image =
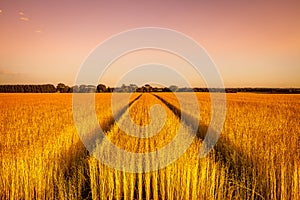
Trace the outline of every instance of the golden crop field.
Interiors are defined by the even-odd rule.
[[[209,93],[196,93],[200,111],[199,127],[196,136],[187,150],[176,160],[165,167],[150,172],[138,173],[115,169],[99,161],[94,155],[114,160],[119,166],[140,167],[146,168],[157,164],[154,159],[137,161],[132,157],[125,158],[115,153],[109,144],[109,141],[121,149],[137,154],[155,152],[167,145],[175,138],[181,126],[184,134],[175,145],[179,149],[189,138],[193,137],[188,123],[181,124],[179,112],[191,113],[191,120],[194,116],[191,109],[181,110],[176,96],[171,93],[134,93],[130,99],[131,103],[128,110],[121,110],[125,103],[123,94],[117,95],[118,109],[121,115],[116,124],[111,111],[111,93],[95,94],[95,109],[99,124],[108,140],[98,140],[92,135],[87,134],[88,139],[97,141],[93,152],[87,151],[76,131],[72,110],[72,94],[0,94],[0,199],[296,199],[300,199],[300,116],[300,95],[259,94],[245,93],[227,94],[226,118],[221,135],[214,149],[204,158],[198,156],[212,113]],[[125,114],[130,114],[132,122],[144,129],[138,130],[129,125],[126,130],[122,130],[117,123],[130,124]],[[152,105],[160,105],[164,112],[151,115]],[[190,102],[189,93],[178,93],[188,106]],[[165,119],[162,129],[158,130],[148,124],[159,124]],[[163,154],[162,159],[167,159],[177,152],[175,148],[173,153]],[[135,137],[129,134],[143,134],[145,138]],[[158,131],[154,136],[149,134],[154,131]]]

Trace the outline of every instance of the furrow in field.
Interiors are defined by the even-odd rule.
[[[179,121],[177,119],[169,109],[154,98],[148,94],[143,94],[143,96],[137,101],[132,104],[127,111],[126,115],[121,116],[118,122],[126,129],[124,130],[120,129],[117,123],[109,132],[108,130],[107,135],[112,142],[116,145],[118,145],[126,150],[136,152],[132,148],[137,146],[141,146],[144,148],[138,148],[138,153],[146,152],[150,152],[159,149],[169,143],[175,135],[179,125]],[[154,104],[158,104],[163,107],[163,110],[159,110],[153,114],[156,116],[150,116],[151,114],[150,109]],[[154,143],[151,148],[147,144]],[[164,114],[160,112],[166,112],[166,116],[164,119]],[[160,127],[161,129],[157,128]]]
[[[105,135],[105,133],[110,131],[121,116],[126,112],[127,108],[131,106],[134,102],[138,100],[141,96],[136,94],[131,96],[129,104],[126,98],[124,98],[123,94],[115,94],[118,95],[114,98],[117,98],[118,102],[115,106],[118,108],[115,108],[116,112],[113,116],[111,105],[111,99],[107,100],[105,103],[109,102],[105,109],[101,108],[97,110],[97,104],[101,103],[101,100],[97,103],[96,101],[96,106],[95,110],[98,118],[97,120],[101,129],[100,131],[99,127],[90,131],[86,131],[86,127],[94,127],[94,124],[90,123],[94,121],[93,116],[94,115],[84,115],[83,123],[81,124],[79,128],[82,128],[84,134],[80,136],[84,143],[90,151],[96,147],[96,142],[102,141],[102,140],[104,136],[100,134],[101,130]]]

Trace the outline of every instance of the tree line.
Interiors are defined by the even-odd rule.
[[[139,87],[134,84],[126,85],[124,84],[120,87],[108,87],[103,84],[98,84],[97,86],[93,85],[81,85],[69,86],[62,83],[58,83],[56,87],[52,84],[34,85],[0,85],[0,93],[74,93],[72,92],[81,93],[100,93],[123,92],[222,92],[231,93],[244,92],[265,93],[296,94],[300,94],[300,88],[224,88],[226,89],[218,88],[196,88],[198,87],[190,88],[185,87],[181,88],[174,85],[168,87],[152,87],[151,85],[147,84],[143,86]]]

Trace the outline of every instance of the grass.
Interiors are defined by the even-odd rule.
[[[198,152],[211,118],[210,99],[208,93],[198,93],[197,97],[200,109],[200,118],[198,135],[187,150],[178,160],[159,170],[145,173],[130,173],[111,168],[100,162],[87,151],[78,136],[74,125],[72,113],[72,96],[68,94],[0,94],[0,118],[2,122],[0,128],[0,199],[184,199],[300,199],[300,145],[299,125],[300,95],[245,94],[247,93],[227,94],[227,106],[226,119],[221,136],[217,144],[207,157],[199,159]],[[117,146],[130,152],[137,153],[153,152],[162,148],[174,138],[180,126],[180,115],[175,111],[181,109],[175,96],[170,93],[157,93],[161,100],[151,94],[144,94],[134,101],[140,94],[135,94],[131,97],[132,103],[129,110],[121,110],[124,105],[122,95],[118,96],[119,123],[131,124],[125,116],[127,111],[135,124],[145,128],[141,133],[130,126],[125,131],[120,129],[113,119],[111,111],[111,94],[97,94],[95,107],[99,123],[105,132],[107,139]],[[101,156],[105,155],[116,160],[120,166],[133,162],[113,153],[107,143],[99,141],[95,149],[95,154],[102,152]],[[156,104],[160,105],[165,111],[166,121],[162,124],[163,116],[160,112],[151,118],[150,107]],[[148,135],[162,125],[163,128],[150,138],[138,138],[130,136],[127,132]],[[189,124],[184,124],[183,128],[187,138],[191,137]],[[189,93],[177,93],[183,96],[186,105],[190,102]],[[191,118],[195,116],[187,109],[180,112],[191,113]],[[169,103],[172,107],[166,105],[164,101]]]

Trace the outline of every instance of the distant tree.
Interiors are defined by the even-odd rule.
[[[72,93],[73,93],[73,87],[69,87],[69,91],[67,92]]]
[[[79,92],[79,88],[78,85],[76,85],[72,87],[74,93],[78,93]]]
[[[86,87],[86,91],[84,92],[89,93],[95,93],[97,89],[97,87],[93,85],[89,85]]]
[[[46,84],[48,85],[42,85],[41,88],[41,92],[44,93],[52,93],[56,92],[56,90],[55,86],[51,84]]]
[[[180,92],[193,92],[193,90],[194,89],[185,87],[183,88],[178,88],[177,91]]]
[[[113,88],[108,87],[107,90],[107,92],[111,92],[109,93],[113,92]]]
[[[99,84],[97,87],[97,92],[102,93],[103,92],[107,92],[107,88],[106,87],[104,84]]]
[[[96,92],[96,88],[97,90],[96,86],[92,85],[80,85],[79,87],[79,91],[77,92],[84,93],[92,93]]]
[[[130,84],[129,87],[130,88],[130,92],[136,92],[136,91],[138,88],[139,87],[135,84]]]
[[[67,90],[66,86],[67,87],[65,84],[61,83],[59,83],[56,88],[56,91],[61,93],[65,93]]]
[[[178,87],[174,85],[172,85],[168,88],[173,92],[176,92],[178,89]]]
[[[143,92],[152,92],[152,86],[148,84],[146,84],[143,88]]]
[[[86,90],[86,85],[80,85],[79,88],[79,92],[81,93],[85,93],[87,89]]]
[[[164,87],[162,91],[165,92],[172,92],[169,88],[165,87],[165,89]]]
[[[129,92],[129,87],[124,84],[123,83],[120,89],[121,92]]]
[[[24,93],[24,87],[20,85],[17,85],[18,90],[17,88],[18,92],[23,93]],[[54,89],[55,89],[55,88],[54,87]]]
[[[0,85],[0,92],[11,93],[48,93],[55,92],[56,90],[54,86],[50,84],[45,84],[47,85]]]
[[[80,92],[85,93],[90,92],[114,92],[112,91],[121,92],[170,92],[174,91],[181,92],[225,92],[229,93],[244,92],[269,93],[280,94],[289,93],[300,94],[300,88],[224,88],[226,89],[220,88],[179,88],[173,85],[168,88],[167,87],[163,88],[154,87],[154,88],[147,84],[139,88],[136,84],[131,84],[127,87],[124,83],[121,87],[113,88],[107,87],[103,84],[99,84],[97,87],[93,85],[77,85],[70,87],[62,83],[59,83],[56,88],[53,84],[37,85],[0,85],[0,93],[47,93],[62,92],[60,93],[69,92]]]

